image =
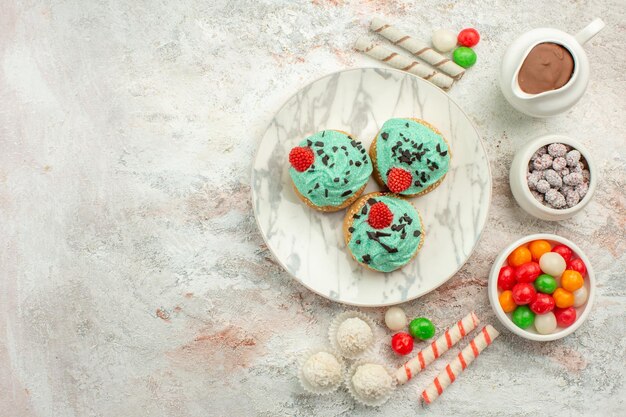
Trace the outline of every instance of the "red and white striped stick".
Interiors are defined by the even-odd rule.
[[[474,312],[470,312],[450,328],[445,331],[442,335],[428,346],[418,353],[418,355],[410,360],[396,371],[396,377],[399,384],[404,384],[440,356],[448,350],[467,334],[473,331],[479,325],[479,320]]]
[[[411,73],[431,82],[441,88],[447,90],[452,86],[454,79],[428,66],[413,59],[397,53],[379,44],[374,43],[369,39],[365,37],[360,37],[355,44],[355,49],[368,55],[394,68]]]
[[[421,395],[425,403],[429,404],[439,397],[446,388],[453,383],[458,376],[473,362],[486,347],[490,345],[499,334],[497,330],[490,325],[486,325],[474,339],[459,353],[457,357],[447,364],[445,368],[423,392]]]
[[[370,30],[381,35],[396,45],[408,51],[415,56],[423,60],[437,69],[457,80],[463,76],[465,69],[446,57],[433,50],[427,43],[412,37],[390,24],[379,18],[374,18],[370,25]]]

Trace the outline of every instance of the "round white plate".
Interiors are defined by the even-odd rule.
[[[426,81],[406,73],[390,69],[364,68],[343,71],[326,76],[306,86],[286,102],[271,122],[259,145],[252,172],[253,205],[258,225],[268,246],[280,264],[296,279],[311,290],[334,301],[361,306],[379,306],[396,304],[416,298],[438,287],[454,275],[468,259],[479,238],[487,219],[491,196],[491,175],[487,156],[477,131],[460,107],[444,92]],[[369,271],[357,264],[345,249],[342,227],[345,210],[334,213],[322,213],[306,207],[295,195],[290,182],[288,156],[289,150],[305,137],[323,129],[335,129],[347,131],[368,146],[384,121],[394,117],[414,117],[424,119],[438,128],[450,144],[452,155],[450,171],[440,186],[427,195],[412,200],[422,215],[426,235],[423,247],[415,260],[399,270],[386,274]],[[371,178],[366,193],[380,189]]]

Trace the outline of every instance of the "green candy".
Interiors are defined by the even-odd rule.
[[[415,338],[423,340],[429,339],[433,337],[435,333],[435,327],[431,321],[426,318],[420,317],[412,320],[409,325],[409,333]]]
[[[534,323],[535,316],[535,312],[534,314],[527,305],[523,305],[516,308],[512,315],[512,320],[519,328],[526,329]]]
[[[462,46],[456,49],[453,53],[453,58],[454,62],[464,68],[468,68],[474,65],[477,59],[476,53],[470,48]]]
[[[557,287],[557,283],[554,277],[550,275],[546,274],[542,274],[536,278],[534,283],[535,289],[539,292],[547,294],[551,294],[555,291]]]

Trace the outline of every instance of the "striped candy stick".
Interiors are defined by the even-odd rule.
[[[422,393],[422,397],[425,403],[429,404],[439,397],[446,388],[455,381],[455,380],[478,356],[486,347],[490,345],[499,334],[497,330],[490,325],[486,325],[474,339],[455,357]]]
[[[446,331],[427,347],[418,353],[418,355],[410,360],[396,371],[396,377],[399,384],[404,384],[440,356],[448,350],[467,334],[473,331],[479,325],[479,320],[474,312],[470,312]]]
[[[381,35],[396,45],[408,51],[415,56],[418,57],[431,65],[435,68],[449,75],[457,81],[464,75],[465,69],[455,63],[446,57],[433,50],[429,45],[422,41],[415,39],[379,18],[375,18],[371,21],[370,30]]]
[[[455,81],[452,78],[429,67],[413,59],[397,53],[381,45],[374,43],[366,37],[360,37],[355,44],[355,49],[368,55],[380,61],[385,63],[394,68],[411,73],[431,82],[441,88],[445,90],[449,89]]]

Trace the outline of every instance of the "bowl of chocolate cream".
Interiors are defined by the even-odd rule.
[[[525,33],[515,40],[506,51],[502,62],[500,74],[500,87],[507,101],[518,110],[532,117],[548,117],[557,115],[568,110],[580,100],[588,85],[590,74],[590,64],[582,46],[605,27],[601,19],[596,19],[574,36],[560,30],[551,28],[538,28]]]

